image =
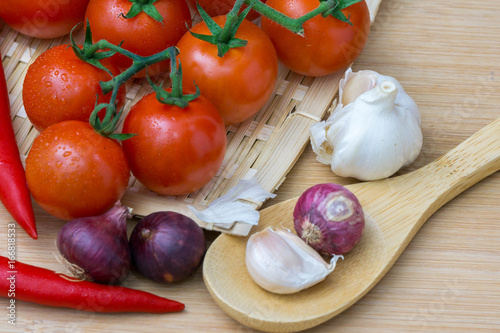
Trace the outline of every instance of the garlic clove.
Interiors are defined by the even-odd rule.
[[[346,81],[343,90],[341,103],[345,106],[355,101],[359,96],[368,91],[372,89],[376,86],[378,81],[378,77],[377,73],[369,70],[365,70],[354,73],[351,75],[346,77]]]
[[[294,293],[312,286],[324,280],[334,269],[336,265],[336,261],[343,256],[334,256],[329,264],[325,262],[321,256],[298,236],[288,231],[277,229],[268,228],[251,236],[248,241],[246,251],[246,265],[249,273],[253,280],[262,288],[275,293],[284,294]]]

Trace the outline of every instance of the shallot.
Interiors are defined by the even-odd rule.
[[[328,183],[315,185],[307,190],[299,197],[293,213],[294,219],[294,226],[297,233],[303,240],[321,254],[326,255],[341,255],[351,250],[359,241],[362,235],[365,223],[364,214],[361,205],[355,195],[346,188],[340,185]]]
[[[144,217],[135,227],[130,238],[130,246],[134,265],[141,274],[154,281],[171,283],[180,281],[185,279],[193,273],[201,263],[206,250],[205,237],[202,229],[190,217],[174,212],[157,212]]]
[[[131,257],[127,237],[126,221],[130,214],[129,208],[124,206],[117,202],[114,207],[103,215],[92,217],[87,217],[75,219],[65,224],[59,232],[57,240],[57,246],[62,256],[70,263],[80,268],[83,272],[82,278],[91,280],[101,283],[115,283],[124,279],[130,270],[131,262]]]

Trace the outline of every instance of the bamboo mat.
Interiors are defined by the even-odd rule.
[[[495,119],[500,117],[500,19],[500,5],[498,1],[434,0],[383,0],[367,46],[354,65],[354,70],[370,69],[397,77],[421,109],[424,140],[422,153],[412,166],[401,173],[418,168],[437,158]],[[357,304],[325,324],[307,331],[311,333],[412,332],[499,332],[500,322],[500,174],[496,173],[468,190],[443,207],[427,221],[385,278]],[[99,315],[18,302],[18,326],[12,327],[0,319],[0,332],[174,332],[207,332],[252,333],[256,331],[242,326],[224,313],[211,298],[203,283],[200,269],[192,278],[180,284],[165,286],[147,281],[134,272],[126,279],[125,286],[145,290],[186,303],[186,311],[178,314],[160,315]],[[277,191],[277,197],[266,202],[264,207],[299,195],[310,186],[323,182],[351,183],[355,181],[334,176],[328,167],[317,163],[308,145]],[[39,220],[40,239],[34,242],[20,231],[16,237],[19,260],[55,270],[61,269],[50,253],[55,251],[54,238],[62,224],[36,207]],[[2,207],[0,218],[6,224],[11,219]],[[0,228],[0,239],[7,239],[6,228]],[[8,305],[5,299],[0,301],[2,308]],[[206,232],[209,236],[216,237],[218,233]],[[0,249],[0,254],[5,255],[7,249]]]

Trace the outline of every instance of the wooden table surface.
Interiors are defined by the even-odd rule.
[[[500,115],[500,1],[432,0],[383,0],[365,50],[354,66],[354,70],[371,69],[397,78],[421,108],[424,139],[422,152],[414,164],[401,172],[407,172],[423,166],[448,151]],[[497,172],[468,190],[443,207],[427,221],[393,267],[377,286],[355,305],[340,315],[307,332],[500,332],[500,173]],[[158,332],[255,332],[228,317],[213,301],[205,288],[200,270],[187,281],[170,287],[146,281],[133,272],[126,282],[126,286],[137,287],[184,302],[188,308],[182,313],[162,315],[129,314],[125,315],[105,315],[50,308],[22,302],[16,304],[16,327],[7,324],[7,299],[0,300],[4,313],[0,322],[0,332]],[[56,270],[61,267],[53,257],[55,236],[62,223],[51,218],[36,207],[40,237],[37,241],[30,240],[19,227],[16,238],[18,260]],[[325,182],[349,183],[354,181],[336,177],[327,166],[319,164],[309,146],[277,192],[278,197],[266,203],[265,207],[298,195],[314,184]],[[6,255],[7,226],[0,229],[0,235],[4,240],[0,253]],[[8,214],[0,208],[0,221],[10,220]]]

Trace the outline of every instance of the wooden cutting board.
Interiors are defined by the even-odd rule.
[[[366,49],[354,66],[354,70],[369,69],[397,77],[421,108],[424,143],[422,153],[414,164],[404,172],[423,166],[446,152],[500,115],[500,1],[383,0]],[[428,220],[384,279],[356,305],[335,318],[308,332],[498,332],[500,323],[500,174],[496,173],[462,194],[444,207]],[[7,325],[6,309],[0,320],[0,332],[162,332],[255,332],[230,319],[212,300],[205,287],[199,270],[191,279],[179,284],[167,286],[147,281],[133,272],[126,282],[127,286],[139,288],[184,302],[187,307],[183,313],[163,315],[128,314],[124,315],[104,315],[50,308],[22,302],[17,303],[17,326]],[[328,167],[317,163],[311,149],[307,148],[277,192],[277,198],[267,202],[266,206],[297,196],[310,186],[323,182],[351,183],[355,181],[334,176]],[[39,218],[40,239],[36,241],[29,239],[18,227],[17,254],[19,260],[55,270],[61,268],[50,252],[55,252],[54,235],[63,223],[51,218],[36,207]],[[6,255],[8,213],[2,208],[0,212],[0,254]],[[0,298],[0,307],[5,309],[8,300]],[[218,233],[208,233],[213,239]]]

